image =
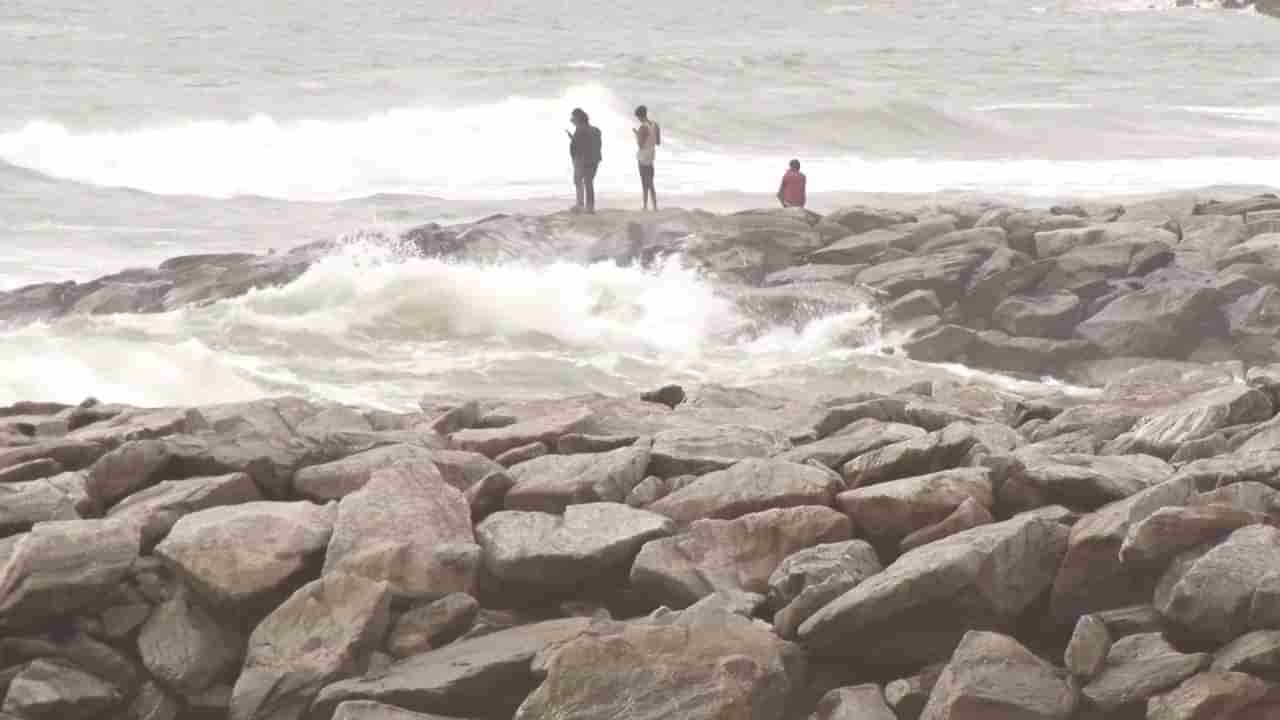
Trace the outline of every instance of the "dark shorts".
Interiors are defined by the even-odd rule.
[[[654,165],[649,165],[639,164],[638,167],[641,180],[646,185],[652,184],[654,177],[655,168]]]

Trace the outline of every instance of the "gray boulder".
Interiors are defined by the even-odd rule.
[[[652,503],[647,509],[670,518],[678,525],[683,526],[700,519],[731,519],[751,513],[770,509],[811,505],[830,506],[840,483],[839,477],[832,472],[809,466],[779,460],[745,459],[724,470],[710,473]]]
[[[234,506],[216,507],[186,515],[177,521],[169,535],[155,549],[155,553],[177,570],[215,610],[261,611],[266,603],[274,604],[280,596],[305,582],[305,575],[329,543],[337,513],[336,505],[317,506],[307,502],[252,502]]]
[[[1155,695],[1174,687],[1209,664],[1210,656],[1203,654],[1183,654],[1170,645],[1159,633],[1142,633],[1122,638],[1112,645],[1101,673],[1083,688],[1082,694],[1094,708],[1104,713],[1113,713],[1131,704],[1145,701]]]
[[[440,649],[410,657],[359,678],[345,680],[326,686],[316,699],[312,713],[319,717],[330,717],[338,705],[347,701],[367,700],[390,704],[410,711],[463,716],[509,716],[537,684],[531,665],[535,657],[549,647],[563,644],[587,630],[591,621],[581,618],[569,618],[515,627],[452,643]]]
[[[548,447],[555,447],[558,439],[564,435],[589,431],[593,414],[589,409],[581,407],[569,407],[558,412],[517,422],[500,428],[477,428],[465,429],[452,434],[450,438],[457,449],[475,452],[494,458],[509,450],[540,441]]]
[[[1245,526],[1263,523],[1267,516],[1226,505],[1214,505],[1188,507],[1162,507],[1143,520],[1130,526],[1120,551],[1120,562],[1135,568],[1152,567],[1164,567],[1177,556],[1202,544],[1213,542],[1232,532]]]
[[[30,532],[0,542],[0,628],[25,630],[64,615],[98,606],[109,591],[124,579],[139,556],[140,542],[137,530],[119,522],[108,520],[77,520],[71,521],[37,523]]]
[[[837,471],[847,462],[860,455],[888,445],[924,436],[927,432],[919,427],[897,422],[887,422],[868,417],[852,422],[833,434],[816,441],[802,445],[776,456],[777,460],[801,464],[814,460]]]
[[[91,505],[85,489],[85,478],[83,473],[62,473],[51,477],[23,482],[0,483],[0,537],[30,530],[33,525],[40,522],[78,520],[90,514]]]
[[[1011,335],[1018,336],[1065,339],[1070,338],[1076,325],[1082,317],[1083,305],[1075,293],[1060,291],[1030,295],[1019,295],[1007,298],[996,307],[992,316],[993,325]]]
[[[1082,510],[1095,510],[1109,503],[1129,497],[1170,479],[1174,472],[1172,467],[1155,457],[1137,454],[1131,455],[1101,456],[1078,454],[1046,455],[1024,452],[1015,455],[1020,462],[1010,473],[1000,492],[1000,501],[1017,512],[1055,503]]]
[[[783,638],[792,639],[801,623],[819,609],[873,575],[881,571],[883,567],[873,548],[861,539],[844,542],[818,545],[788,556],[769,577],[768,599],[771,606],[777,609],[774,618],[775,631]]]
[[[1112,356],[1178,357],[1187,355],[1193,348],[1188,338],[1201,338],[1204,327],[1211,326],[1220,319],[1217,305],[1218,297],[1213,291],[1200,287],[1170,287],[1153,288],[1125,295],[1107,305],[1102,311],[1079,324],[1076,329],[1077,335],[1093,343]]]
[[[1016,517],[1010,520],[965,531],[905,553],[886,569],[863,582],[810,617],[798,630],[802,643],[817,654],[841,656],[868,647],[879,648],[875,656],[860,655],[860,660],[879,665],[925,663],[947,657],[968,628],[996,627],[1011,624],[1053,580],[1053,574],[1066,550],[1067,530],[1060,525],[1034,517]]]
[[[1204,546],[1180,556],[1164,574],[1156,591],[1154,604],[1166,619],[1198,637],[1224,644],[1252,628],[1269,628],[1275,617],[1265,596],[1255,600],[1255,594],[1266,581],[1266,577],[1280,561],[1280,530],[1266,525],[1252,525],[1235,531],[1222,543],[1214,547]]]
[[[363,488],[345,497],[338,505],[332,536],[325,553],[323,574],[342,572],[377,581],[387,581],[395,598],[416,599],[441,596],[453,592],[473,592],[480,563],[480,550],[475,541],[470,511],[461,492],[444,482],[433,464],[409,466],[400,465],[376,470]]]
[[[294,493],[300,497],[321,503],[331,500],[339,500],[364,486],[376,470],[395,465],[419,468],[432,464],[433,456],[431,451],[421,446],[401,444],[378,447],[337,460],[299,469],[294,476],[292,484]]]
[[[315,696],[326,683],[362,674],[366,670],[369,654],[378,648],[388,628],[391,593],[388,584],[337,572],[312,582],[300,589],[259,624],[250,637],[244,667],[234,686],[229,715],[230,720],[299,720],[304,717]]]
[[[1280,630],[1256,630],[1240,636],[1224,646],[1216,652],[1211,666],[1212,670],[1223,672],[1243,672],[1272,681],[1280,679]]]
[[[565,455],[547,455],[523,462],[509,469],[508,474],[515,484],[506,493],[504,502],[506,509],[548,512],[562,512],[572,504],[598,502],[624,502],[632,489],[644,479],[650,463],[650,451],[643,447],[626,447],[604,453]]]
[[[848,489],[852,489],[898,479],[928,474],[955,467],[963,463],[969,451],[977,441],[972,425],[965,423],[957,423],[924,436],[888,445],[853,458],[843,466],[842,471]]]
[[[618,569],[625,571],[645,542],[673,534],[674,523],[661,515],[616,503],[590,503],[569,506],[562,516],[536,512],[505,511],[492,514],[475,528],[486,570],[499,580],[525,588],[548,592],[571,590],[593,579],[612,578]]]
[[[640,551],[631,570],[631,583],[640,592],[670,607],[685,607],[719,590],[766,593],[771,575],[786,558],[796,552],[819,544],[846,541],[850,536],[850,522],[845,515],[826,507],[799,507],[754,513],[731,520],[700,520],[693,523],[684,534],[649,542]]]
[[[197,695],[234,675],[233,670],[239,667],[244,654],[244,639],[235,628],[226,627],[207,612],[189,590],[181,589],[153,611],[138,635],[138,653],[148,671],[167,686],[187,696]]]
[[[1272,417],[1274,410],[1270,398],[1263,392],[1243,384],[1234,384],[1209,390],[1191,397],[1164,411],[1138,420],[1133,427],[1132,445],[1139,451],[1168,458],[1185,443],[1207,437],[1214,432],[1230,426],[1262,422]]]
[[[1120,562],[1119,552],[1130,527],[1148,517],[1160,508],[1185,504],[1194,493],[1194,485],[1186,481],[1175,478],[1108,505],[1082,518],[1071,528],[1068,549],[1054,580],[1050,606],[1052,618],[1059,623],[1073,623],[1081,614],[1149,601],[1154,579],[1134,572]]]
[[[77,669],[66,663],[41,659],[28,664],[11,681],[1,709],[25,720],[41,720],[54,718],[69,720],[93,720],[105,716],[122,701],[122,696],[117,688],[92,675]]]
[[[977,720],[994,717],[1023,718],[1030,720],[1069,720],[1075,710],[1078,692],[1066,673],[1037,657],[1011,637],[989,632],[971,631],[964,636],[939,678],[920,720]]]
[[[181,517],[210,508],[235,505],[263,500],[258,488],[249,475],[241,472],[221,476],[161,482],[130,496],[113,507],[107,517],[138,528],[145,548],[151,548],[165,537]]]
[[[743,426],[679,428],[655,433],[649,468],[650,474],[668,478],[688,474],[699,475],[726,468],[743,459],[769,457],[786,449],[783,439],[770,431]]]

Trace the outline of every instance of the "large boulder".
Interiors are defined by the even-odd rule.
[[[299,720],[304,717],[315,696],[326,683],[361,674],[366,670],[369,656],[379,645],[388,628],[391,593],[388,584],[337,572],[312,582],[300,589],[259,624],[250,637],[244,667],[234,686],[229,715],[230,720]]]
[[[28,629],[67,614],[91,608],[102,603],[107,593],[123,580],[139,557],[140,541],[138,531],[125,524],[111,520],[75,520],[37,523],[29,533],[0,542],[0,629]]]
[[[571,590],[590,580],[611,581],[620,569],[624,573],[645,542],[672,534],[675,523],[661,515],[616,503],[589,503],[569,506],[561,516],[537,512],[505,511],[492,514],[475,528],[486,570],[498,580],[544,593]]]
[[[1203,654],[1183,654],[1172,646],[1158,633],[1141,633],[1124,637],[1112,645],[1101,673],[1083,688],[1082,694],[1092,708],[1108,717],[1133,705],[1176,686],[1209,664],[1210,656]]]
[[[1240,383],[1214,388],[1190,397],[1162,412],[1144,417],[1133,425],[1131,445],[1138,451],[1165,457],[1173,455],[1183,444],[1204,438],[1225,427],[1262,422],[1272,417],[1274,410],[1272,402],[1265,392]]]
[[[234,628],[226,627],[212,616],[189,590],[180,589],[155,609],[138,634],[138,653],[144,665],[154,678],[184,695],[194,696],[233,676],[244,655],[244,637]]]
[[[897,720],[894,712],[887,703],[883,692],[878,685],[866,684],[856,686],[842,687],[830,691],[821,698],[810,720]]]
[[[773,432],[753,427],[739,426],[676,428],[659,432],[654,436],[649,472],[660,477],[674,477],[688,474],[699,475],[726,468],[743,459],[769,457],[787,448],[783,439]]]
[[[730,520],[700,520],[693,523],[684,534],[649,542],[641,550],[632,568],[630,581],[637,590],[671,607],[685,607],[719,590],[765,593],[768,589],[769,578],[785,558],[800,550],[824,543],[840,542],[850,539],[851,526],[846,516],[830,508],[809,506],[765,511]]]
[[[400,465],[376,470],[363,488],[345,497],[337,506],[337,516],[324,561],[324,574],[343,572],[377,581],[387,581],[394,596],[401,599],[435,597],[454,592],[474,592],[481,551],[475,541],[469,507],[461,492],[444,482],[434,465]]]
[[[1210,504],[1179,507],[1162,507],[1140,522],[1131,525],[1120,550],[1120,561],[1131,568],[1164,568],[1177,556],[1202,544],[1213,542],[1240,528],[1265,522],[1268,517],[1260,513],[1239,509],[1228,504]]]
[[[1050,606],[1053,619],[1062,624],[1074,623],[1079,616],[1094,611],[1147,602],[1156,579],[1125,566],[1120,562],[1120,550],[1130,528],[1163,507],[1184,505],[1195,492],[1194,484],[1175,477],[1118,502],[1112,503],[1082,518],[1071,528],[1068,549],[1054,580]]]
[[[0,537],[29,530],[35,523],[53,521],[78,520],[90,514],[91,506],[85,487],[84,473],[62,473],[50,477],[22,482],[0,483]]]
[[[318,506],[308,502],[274,502],[265,501],[206,509],[180,518],[166,539],[155,547],[155,553],[177,570],[214,609],[248,613],[264,611],[304,582],[329,542],[337,515],[337,505]]]
[[[915,290],[933,291],[944,305],[954,302],[961,297],[971,274],[984,260],[982,255],[956,250],[949,250],[937,254],[920,257],[913,256],[881,263],[867,268],[857,275],[857,282],[895,299]]]
[[[842,471],[847,487],[853,489],[882,482],[927,474],[955,467],[964,463],[969,451],[978,440],[970,423],[954,423],[941,430],[919,437],[885,446],[855,457],[843,466]]]
[[[1034,720],[1069,720],[1073,715],[1077,700],[1077,690],[1066,673],[1034,655],[1012,637],[989,632],[971,631],[964,636],[939,678],[921,716],[921,720],[983,720],[994,717]]]
[[[725,611],[691,611],[661,614],[643,621],[600,626],[552,650],[545,664],[546,679],[521,705],[514,720],[552,720],[570,715],[581,720],[604,720],[622,717],[638,720],[664,720],[677,717],[693,720],[771,720],[785,715],[793,695],[805,684],[806,662],[798,647],[777,638],[766,625]]]
[[[812,505],[829,506],[840,483],[839,477],[832,472],[811,466],[776,460],[746,459],[725,470],[709,473],[651,504],[648,509],[670,518],[682,527],[698,519],[730,519],[769,509]]]
[[[774,620],[775,631],[783,638],[793,639],[800,624],[816,611],[869,577],[881,571],[883,567],[872,546],[860,539],[844,542],[818,545],[798,552],[786,558],[770,576],[768,598],[770,606],[776,609]]]
[[[181,517],[210,508],[263,501],[260,490],[247,473],[232,473],[227,475],[161,482],[130,496],[113,507],[108,517],[138,528],[145,548],[152,547],[166,536]]]
[[[1178,357],[1188,355],[1206,332],[1212,333],[1216,323],[1221,322],[1217,294],[1208,288],[1168,286],[1139,291],[1121,297],[1110,303],[1098,313],[1079,324],[1076,329],[1077,335],[1093,343],[1112,356]]]
[[[1129,455],[1099,456],[1084,454],[1065,454],[1045,455],[1028,451],[1014,455],[1019,461],[1000,490],[1001,502],[1016,512],[1058,503],[1082,511],[1095,510],[1109,503],[1126,498],[1168,480],[1175,472],[1167,463],[1148,455]]]
[[[548,512],[562,512],[571,505],[578,503],[607,502],[624,502],[631,490],[645,478],[650,461],[650,450],[644,447],[626,447],[603,453],[564,455],[545,455],[515,465],[507,472],[515,484],[507,491],[504,502],[507,509]]]
[[[94,720],[105,716],[123,700],[119,689],[101,679],[63,662],[41,659],[31,663],[17,673],[10,682],[1,710],[23,720]]]
[[[1007,298],[995,308],[992,318],[994,326],[1016,336],[1065,339],[1070,337],[1083,312],[1083,306],[1080,300],[1074,293],[1060,291],[1028,295],[1019,295]]]
[[[583,618],[568,618],[515,627],[469,639],[459,640],[440,649],[406,658],[383,669],[370,672],[363,677],[345,680],[326,686],[316,699],[312,712],[316,717],[329,718],[338,705],[347,701],[368,700],[389,704],[412,711],[462,716],[510,716],[538,682],[531,666],[535,656],[550,647],[565,643],[588,629],[590,621]]]
[[[904,554],[882,572],[867,579],[810,617],[799,629],[799,636],[806,647],[819,654],[839,656],[856,653],[862,662],[892,666],[926,663],[947,658],[966,630],[980,628],[998,629],[1010,625],[1052,582],[1054,573],[1067,547],[1067,529],[1056,523],[1031,516],[1020,516],[1004,522],[978,527],[921,547]],[[878,648],[872,656],[862,652],[866,647]]]
[[[1254,628],[1271,628],[1280,617],[1280,606],[1267,602],[1266,596],[1256,598],[1259,588],[1280,561],[1280,529],[1266,525],[1251,525],[1235,531],[1222,544],[1191,551],[1178,558],[1165,573],[1155,594],[1155,605],[1169,621],[1200,638],[1225,643]]]
[[[553,448],[560,437],[572,433],[589,431],[593,414],[589,409],[582,407],[568,407],[558,412],[521,421],[498,428],[470,428],[459,431],[450,436],[455,447],[461,450],[477,452],[494,459],[509,450],[538,442]]]
[[[319,503],[340,499],[364,486],[376,470],[395,465],[415,466],[419,468],[432,463],[433,456],[430,450],[420,446],[404,444],[398,444],[373,448],[335,461],[302,468],[295,473],[292,483],[294,494]]]
[[[852,422],[833,434],[816,441],[802,445],[778,455],[777,460],[801,464],[814,460],[837,471],[847,462],[860,455],[891,444],[924,436],[927,432],[919,427],[898,422],[887,422],[869,417]]]
[[[837,506],[849,515],[858,534],[880,545],[895,546],[911,533],[944,520],[967,500],[972,499],[990,509],[994,503],[990,469],[973,467],[949,470],[862,487],[842,493],[837,497]]]

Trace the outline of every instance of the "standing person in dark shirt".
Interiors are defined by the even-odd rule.
[[[803,208],[806,203],[806,176],[800,172],[800,162],[793,158],[789,164],[789,170],[784,174],[778,190],[777,197],[783,207],[796,207]]]
[[[594,213],[595,207],[594,181],[602,156],[602,137],[599,129],[590,125],[588,114],[580,108],[575,108],[571,114],[571,121],[576,128],[570,135],[570,153],[573,163],[576,194],[576,203],[572,211]]]

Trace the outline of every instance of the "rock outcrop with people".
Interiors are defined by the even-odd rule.
[[[825,720],[1111,719],[1257,720],[1280,717],[1280,225],[1269,213],[1280,201],[1261,197],[1218,203],[1171,200],[1126,206],[1027,209],[972,202],[902,211],[857,206],[824,216],[794,209],[721,216],[700,212],[496,217],[456,227],[421,227],[393,239],[407,254],[472,260],[685,262],[704,269],[761,324],[798,323],[834,308],[871,305],[910,359],[960,363],[1035,380],[1049,375],[1075,384],[1058,392],[939,380],[804,401],[720,385],[670,386],[619,398],[593,394],[535,400],[424,397],[419,410],[391,412],[288,396],[233,404],[146,408],[92,400],[71,406],[33,398],[0,411],[0,718],[92,720],[550,720],[563,718]],[[286,254],[195,256],[82,284],[41,285],[0,294],[0,318],[13,323],[80,313],[155,312],[290,281],[333,247],[315,244]]]

